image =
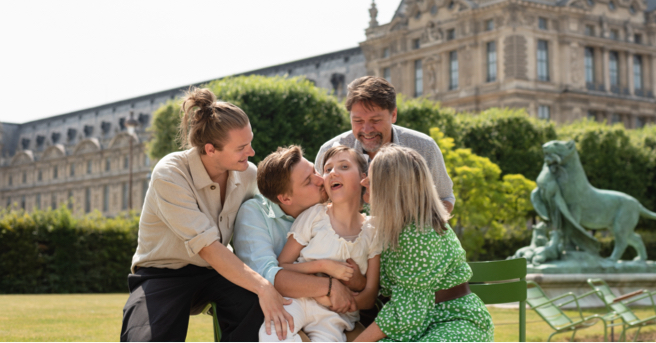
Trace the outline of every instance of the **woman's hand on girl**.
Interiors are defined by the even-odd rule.
[[[258,293],[260,305],[265,318],[265,326],[267,334],[271,334],[271,322],[273,322],[275,331],[279,339],[282,340],[286,339],[287,333],[287,326],[289,326],[289,330],[293,332],[294,328],[294,323],[293,318],[282,306],[291,304],[292,300],[283,298],[271,284],[268,285],[263,287],[262,291]]]

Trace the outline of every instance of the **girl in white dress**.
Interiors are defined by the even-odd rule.
[[[288,240],[278,259],[280,266],[286,269],[302,273],[324,275],[330,286],[334,282],[342,282],[353,291],[359,309],[373,308],[379,285],[379,270],[381,249],[375,238],[375,231],[368,217],[360,213],[364,189],[360,183],[366,176],[367,161],[353,149],[343,146],[337,146],[328,150],[325,155],[323,168],[324,186],[331,201],[327,204],[318,204],[306,210],[297,217],[288,234]],[[355,324],[359,319],[358,311],[343,313],[338,313],[331,310],[330,291],[324,297],[292,299],[292,304],[285,306],[285,310],[294,317],[294,331],[288,331],[286,341],[302,341],[298,333],[302,329],[312,341],[346,342],[345,331],[353,330]],[[264,323],[260,331],[260,341],[279,341],[275,332],[267,336]]]

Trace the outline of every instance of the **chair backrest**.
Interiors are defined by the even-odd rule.
[[[609,311],[613,311],[620,315],[625,322],[630,323],[635,322],[640,320],[633,312],[630,308],[623,303],[619,301],[614,303],[616,297],[610,288],[604,280],[600,279],[588,279],[588,284],[595,290],[596,290],[599,297],[604,303]]]
[[[519,341],[525,341],[525,310],[527,295],[527,285],[525,280],[527,271],[526,264],[526,259],[522,258],[508,260],[475,262],[469,262],[473,275],[469,282],[469,286],[472,292],[478,295],[485,304],[496,304],[514,302],[519,301]]]
[[[554,330],[558,330],[558,328],[574,323],[559,307],[554,305],[554,303],[548,303],[550,300],[538,284],[530,280],[527,284],[527,302],[531,308],[537,312],[539,316],[543,318]]]
[[[469,262],[473,275],[469,282],[471,291],[475,293],[482,299],[485,304],[493,304],[506,303],[526,300],[527,290],[525,278],[526,276],[526,261],[524,258],[516,259],[496,261]]]

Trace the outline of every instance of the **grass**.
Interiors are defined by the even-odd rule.
[[[122,309],[128,296],[127,294],[75,294],[71,295],[0,295],[0,341],[118,341],[121,327]],[[518,311],[514,309],[490,308],[496,328],[495,335],[496,341],[518,341]],[[208,315],[191,316],[187,341],[213,341],[212,322]],[[527,341],[545,341],[552,331],[533,311],[527,310]],[[602,341],[604,332],[600,323],[589,329],[580,331],[576,337],[576,341]],[[642,330],[638,341],[656,341],[656,327],[651,326]],[[655,314],[652,309],[637,309],[636,313],[641,319]],[[555,341],[568,341],[570,336],[565,334],[555,336]],[[585,315],[604,312],[598,309],[585,311]],[[578,313],[566,311],[572,318]],[[619,339],[619,331],[614,338]],[[633,338],[632,333],[629,338]]]

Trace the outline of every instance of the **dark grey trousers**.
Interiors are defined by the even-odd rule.
[[[257,341],[259,329],[264,321],[258,298],[255,294],[232,283],[212,269],[191,265],[178,269],[152,268],[139,268],[135,273],[128,276],[130,295],[124,308],[120,341],[185,341],[187,333],[190,313],[196,313],[211,301],[217,302],[217,315],[222,328],[222,341]]]

